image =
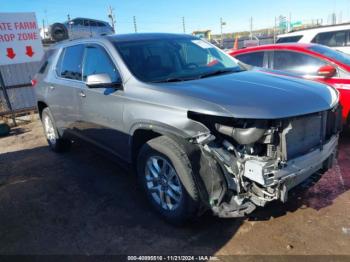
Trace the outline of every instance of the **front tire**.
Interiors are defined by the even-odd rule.
[[[173,224],[181,224],[193,218],[197,215],[199,207],[199,202],[198,189],[194,180],[191,164],[183,146],[174,140],[166,136],[161,136],[148,141],[141,149],[138,158],[137,168],[139,180],[153,208],[166,220]]]
[[[49,108],[47,106],[42,112],[41,118],[44,129],[44,132],[48,142],[50,149],[54,151],[59,153],[68,151],[70,149],[71,145],[71,141],[63,138],[61,137],[60,136],[58,132],[53,118]]]

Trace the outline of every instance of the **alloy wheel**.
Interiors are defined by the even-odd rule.
[[[48,140],[52,145],[55,145],[56,143],[56,135],[54,127],[52,121],[49,116],[45,115],[43,121],[45,133]]]
[[[152,156],[147,160],[146,165],[145,172],[147,189],[151,193],[152,197],[157,204],[165,210],[172,210],[176,209],[179,205],[181,201],[182,197],[182,189],[180,181],[178,176],[175,170],[171,164],[167,160],[162,157],[158,156]]]

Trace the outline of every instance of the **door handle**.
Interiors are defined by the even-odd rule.
[[[86,97],[85,93],[81,91],[80,93],[79,91],[79,95],[82,97]]]

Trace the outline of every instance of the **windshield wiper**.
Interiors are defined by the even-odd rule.
[[[229,73],[240,72],[244,70],[234,69],[221,69],[219,70],[218,70],[207,73],[201,75],[197,78],[204,78],[217,75],[225,74]]]
[[[172,82],[179,82],[191,80],[196,79],[194,78],[184,78],[172,77],[174,78],[169,78],[161,80],[152,81],[152,83],[157,83]]]
[[[223,74],[238,72],[245,71],[240,69],[235,69],[229,68],[231,69],[222,69],[213,71],[208,73],[202,74],[198,76],[189,77],[185,78],[177,77],[170,77],[165,79],[159,80],[151,81],[152,83],[156,83],[175,82],[179,82],[192,80],[199,79],[212,76]]]

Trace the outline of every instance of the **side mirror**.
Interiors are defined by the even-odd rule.
[[[320,67],[317,72],[319,77],[320,76],[327,78],[330,78],[334,76],[335,76],[335,75],[337,71],[335,67],[331,65],[327,65]]]
[[[101,88],[116,87],[120,87],[122,84],[122,82],[113,82],[108,74],[103,73],[101,74],[95,74],[87,76],[86,83],[86,85],[90,88]]]

